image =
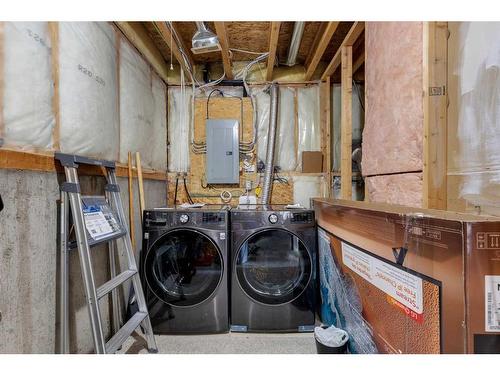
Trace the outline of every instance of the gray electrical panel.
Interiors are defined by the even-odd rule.
[[[207,150],[206,159],[206,182],[212,184],[234,184],[239,183],[239,121],[232,119],[206,119],[206,146]]]

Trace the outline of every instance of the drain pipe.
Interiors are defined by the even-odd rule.
[[[267,145],[266,160],[264,179],[263,186],[262,204],[267,205],[270,203],[271,192],[273,179],[274,159],[275,144],[278,114],[279,92],[279,88],[277,84],[273,83],[270,89],[270,111],[268,135]]]

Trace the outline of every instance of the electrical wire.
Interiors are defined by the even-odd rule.
[[[184,174],[183,179],[183,183],[184,187],[188,200],[188,201],[190,204],[194,204],[194,202],[191,197],[191,196],[187,187],[186,181],[186,177]]]
[[[177,200],[178,184],[178,174],[176,177],[175,191],[174,196],[174,206],[178,205],[177,204]]]

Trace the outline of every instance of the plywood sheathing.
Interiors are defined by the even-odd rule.
[[[402,205],[413,207],[422,207],[422,192],[423,186],[422,177],[422,173],[407,173],[393,175],[366,177],[365,180],[366,188],[370,202],[377,202]]]
[[[186,181],[189,192],[194,202],[221,204],[220,193],[224,190],[228,190],[233,194],[232,205],[236,206],[238,202],[238,195],[244,193],[245,180],[249,179],[255,183],[259,179],[257,173],[243,173],[243,161],[240,162],[240,183],[235,185],[214,185],[214,189],[203,188],[201,184],[205,185],[206,154],[195,154],[190,150],[190,170]],[[209,107],[209,118],[228,118],[240,120],[240,100],[235,98],[225,98],[211,97]],[[205,126],[207,101],[204,97],[195,100],[194,134],[196,142],[205,142],[206,127]],[[293,202],[293,182],[291,177],[283,172],[282,176],[288,178],[288,184],[274,182],[271,200],[272,204],[287,204]],[[249,98],[243,98],[243,141],[250,141],[253,135],[252,112],[252,106]],[[176,173],[169,173],[169,204],[172,205],[174,197]],[[179,176],[178,195],[177,203],[186,203],[187,199],[183,184],[183,178]],[[256,160],[255,154],[251,163],[255,164]]]
[[[365,86],[366,92],[366,118],[363,136],[363,150],[362,169],[365,176],[382,174],[421,171],[423,167],[423,82],[422,60],[423,54],[422,22],[367,22],[365,31],[366,45],[366,66],[367,66]]]

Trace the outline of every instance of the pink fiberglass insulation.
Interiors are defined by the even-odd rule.
[[[379,202],[402,205],[413,207],[422,207],[422,173],[407,173],[405,174],[401,174],[381,176],[365,177],[365,183],[367,186],[368,196],[370,202]]]
[[[366,49],[366,119],[363,134],[363,152],[362,165],[363,175],[374,175],[392,173],[419,171],[423,169],[423,63],[423,27],[421,22],[367,22],[365,31]]]

